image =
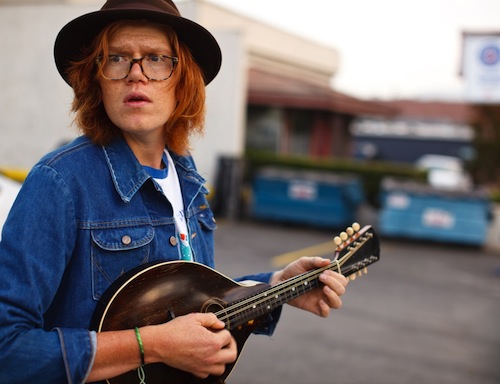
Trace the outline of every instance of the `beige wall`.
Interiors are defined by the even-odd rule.
[[[62,79],[57,72],[52,54],[54,41],[58,32],[66,22],[83,13],[95,9],[95,7],[82,6],[50,5],[0,5],[0,34],[9,37],[2,40],[2,51],[8,53],[8,59],[0,60],[0,113],[0,166],[29,168],[45,153],[56,148],[61,142],[69,140],[76,136],[76,131],[71,126],[72,117],[69,113],[72,93],[70,88]]]
[[[0,0],[0,6],[3,5],[27,5],[58,4],[63,3],[63,1],[61,0]]]
[[[306,78],[322,85],[329,84],[332,77],[337,72],[339,61],[338,52],[333,49],[306,39],[298,35],[294,35],[240,14],[235,13],[204,0],[191,0],[198,3],[197,21],[209,29],[218,30],[238,31],[243,37],[248,64],[255,67]]]
[[[104,3],[104,1],[96,0],[0,0],[0,5],[45,5],[64,4],[87,5],[99,5]]]

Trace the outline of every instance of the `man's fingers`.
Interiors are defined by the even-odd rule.
[[[216,330],[220,330],[225,328],[225,323],[217,318],[215,314],[211,313],[200,313],[195,315],[198,317],[199,324],[206,328]]]

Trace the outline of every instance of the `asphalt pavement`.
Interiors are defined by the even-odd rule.
[[[409,241],[381,238],[381,260],[369,267],[368,274],[349,283],[347,292],[343,297],[343,307],[324,319],[286,305],[274,336],[251,335],[247,342],[234,369],[227,380],[229,384],[309,383],[364,384],[499,384],[500,378],[500,254],[483,249],[444,244]],[[335,246],[325,247],[339,231],[252,221],[223,221],[219,222],[216,234],[216,257],[218,270],[230,277],[274,269],[276,261],[285,262],[299,255],[314,251],[327,257],[332,255]]]

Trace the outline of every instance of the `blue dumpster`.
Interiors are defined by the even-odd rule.
[[[253,197],[251,209],[252,216],[256,218],[285,222],[291,222],[307,224],[312,226],[338,228],[350,225],[355,221],[356,213],[359,206],[365,199],[361,182],[357,177],[346,175],[340,175],[324,172],[308,171],[274,168],[263,168],[256,176],[253,183]]]
[[[458,243],[479,246],[483,245],[486,239],[491,215],[491,206],[489,197],[484,191],[437,189],[428,185],[415,182],[401,181],[386,179],[382,184],[382,205],[379,220],[379,234],[394,237],[402,237],[441,242]]]

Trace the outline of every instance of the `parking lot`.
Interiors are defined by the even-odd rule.
[[[228,379],[229,384],[309,383],[364,384],[500,384],[500,252],[482,248],[430,242],[381,238],[381,260],[368,268],[368,274],[351,282],[343,299],[343,308],[333,312],[327,320],[290,307],[285,307],[276,331],[272,337],[252,335],[246,343],[239,360]],[[302,255],[332,257],[335,247],[332,240],[339,231],[253,220],[220,220],[216,233],[216,258],[218,270],[230,277],[276,269]],[[363,215],[362,225],[373,223],[376,231],[376,217],[370,213]]]
[[[428,383],[451,384],[499,384],[500,378],[500,254],[483,249],[444,244],[381,239],[381,260],[370,267],[367,275],[359,278],[349,284],[347,293],[343,297],[343,308],[334,312],[326,320],[290,307],[285,308],[278,328],[272,337],[252,335],[247,342],[238,362],[228,379],[228,384],[267,383],[416,384]],[[312,251],[327,257],[335,249],[332,241],[330,250],[326,245],[334,238],[335,231],[252,221],[220,221],[216,236],[216,256],[219,270],[231,277],[276,268],[275,264]]]

